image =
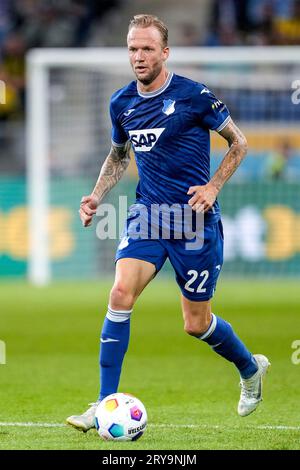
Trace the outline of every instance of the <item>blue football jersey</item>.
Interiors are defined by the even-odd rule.
[[[230,118],[228,109],[206,86],[176,74],[170,73],[164,85],[156,91],[143,93],[139,89],[135,80],[112,95],[110,106],[110,110],[112,125],[112,141],[114,145],[122,145],[130,139],[134,152],[139,175],[139,181],[136,192],[137,202],[149,206],[153,204],[187,204],[191,196],[186,194],[190,186],[205,185],[210,179],[210,130],[220,131],[226,126]],[[205,215],[206,222],[217,222],[221,216],[217,200],[213,208]]]

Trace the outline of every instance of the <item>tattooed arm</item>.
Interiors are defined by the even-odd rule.
[[[232,175],[234,173],[245,156],[247,152],[247,142],[245,137],[238,127],[234,123],[231,119],[227,126],[222,130],[219,134],[227,140],[229,145],[229,149],[220,165],[210,182],[218,191],[222,188],[224,184]]]
[[[188,194],[193,194],[193,197],[188,201],[193,210],[201,212],[207,212],[213,205],[219,192],[225,183],[232,175],[238,167],[247,152],[247,142],[245,137],[238,127],[237,127],[231,119],[224,129],[218,133],[227,140],[229,145],[229,149],[217,170],[209,182],[203,186],[194,186],[189,188]]]
[[[84,196],[81,200],[79,212],[83,226],[87,226],[91,225],[93,216],[96,212],[98,206],[103,198],[122,177],[129,164],[130,158],[130,142],[128,141],[123,148],[112,145],[110,152],[103,164],[97,181],[92,193],[88,196]]]
[[[110,152],[103,164],[97,182],[93,191],[92,195],[98,199],[98,205],[102,199],[122,177],[129,164],[130,160],[130,141],[128,141],[124,147],[119,147],[112,145]]]

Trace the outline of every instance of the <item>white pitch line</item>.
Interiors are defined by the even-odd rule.
[[[232,426],[218,425],[196,424],[149,424],[150,427],[173,428],[194,428],[218,430],[224,430],[228,429],[233,430],[235,429],[240,431],[242,428],[239,426]],[[300,426],[296,426],[274,425],[275,426],[269,425],[247,425],[243,427],[244,429],[263,430],[291,430],[300,431]]]
[[[0,422],[0,427],[8,427],[6,426],[15,427],[40,427],[49,428],[66,427],[66,425],[61,423],[39,423],[29,422],[25,423],[19,422]]]
[[[235,429],[240,431],[241,429],[256,430],[275,430],[300,431],[300,426],[273,425],[247,425],[243,427],[237,426],[214,425],[202,424],[153,424],[151,423],[147,426],[155,428],[179,428],[184,429],[184,428],[220,430],[233,430]],[[26,427],[49,428],[63,428],[68,426],[62,423],[45,423],[29,422],[25,423],[19,422],[0,422],[0,427]]]

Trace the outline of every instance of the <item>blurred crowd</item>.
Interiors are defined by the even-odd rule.
[[[300,0],[213,0],[210,14],[210,26],[208,34],[204,40],[205,45],[212,46],[261,45],[296,45],[300,44]]]
[[[3,162],[8,162],[9,168],[13,162],[8,153],[15,155],[19,153],[20,148],[24,148],[24,140],[22,134],[24,134],[23,123],[25,104],[25,55],[29,49],[39,47],[82,47],[87,45],[92,31],[107,12],[119,4],[121,0],[0,0],[0,81],[5,82],[5,103],[1,102],[0,109],[0,146],[2,153],[0,160],[0,171],[6,168]],[[17,161],[16,166],[20,166]]]
[[[38,47],[81,47],[86,45],[92,28],[110,8],[116,7],[120,0],[0,0],[0,79],[6,83],[6,105],[0,107],[0,112],[3,120],[6,114],[10,114],[14,111],[18,113],[24,109],[25,62],[24,58],[27,49]]]

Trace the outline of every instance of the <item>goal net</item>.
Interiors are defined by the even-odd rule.
[[[33,283],[44,284],[55,278],[89,278],[108,275],[114,271],[114,256],[126,207],[134,202],[137,172],[133,161],[124,177],[104,200],[115,208],[116,227],[107,229],[105,240],[103,218],[96,217],[92,227],[83,229],[79,219],[78,210],[81,197],[90,193],[95,183],[101,166],[110,148],[110,122],[108,110],[110,95],[133,79],[125,48],[100,48],[96,49],[34,50],[29,53],[27,62],[28,84],[27,117],[27,177],[29,216],[29,277]],[[233,118],[246,135],[249,145],[248,155],[236,173],[223,189],[219,199],[222,211],[225,234],[225,252],[224,275],[243,276],[273,276],[300,275],[300,132],[300,48],[172,48],[168,66],[170,70],[205,84],[227,105]],[[215,171],[226,151],[226,141],[212,132],[211,171]]]

